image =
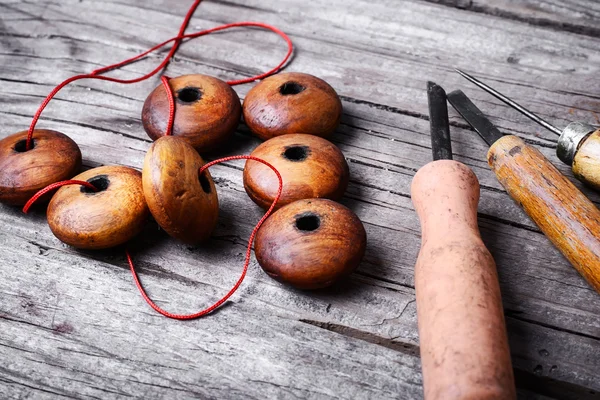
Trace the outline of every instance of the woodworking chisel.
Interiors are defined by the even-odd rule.
[[[446,95],[441,86],[428,82],[428,92],[433,160],[416,173],[411,186],[412,200],[420,220],[422,232],[422,242],[415,269],[415,283],[425,399],[515,399],[515,389],[495,261],[481,239],[477,223],[477,210],[479,198],[479,183],[471,169],[460,162],[453,161],[449,128]]]
[[[458,90],[448,94],[448,100],[458,112],[490,146],[487,156],[490,167],[510,196],[519,204],[542,231],[571,263],[596,291],[600,292],[600,212],[593,203],[566,178],[556,168],[539,150],[526,144],[523,140],[513,135],[503,135],[470,100],[462,91]]]
[[[557,155],[560,160],[571,167],[574,174],[579,180],[600,192],[600,129],[592,125],[581,122],[572,122],[562,131],[535,114],[499,92],[470,75],[456,68],[458,73],[468,80],[508,105],[512,107],[547,129],[559,135],[557,146]]]

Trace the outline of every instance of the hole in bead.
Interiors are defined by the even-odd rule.
[[[282,95],[294,95],[299,93],[305,90],[307,88],[296,82],[290,81],[291,82],[286,82],[282,85],[280,86],[279,90]]]
[[[208,179],[206,171],[203,172],[203,173],[199,175],[199,181],[201,185],[202,189],[206,194],[210,194],[211,192],[211,187],[209,179]]]
[[[317,230],[320,226],[320,219],[318,215],[309,212],[296,217],[296,226],[298,230],[307,232]]]
[[[27,141],[28,140],[24,139],[19,141],[15,144],[14,150],[17,152],[24,152],[28,151],[27,148]],[[34,148],[36,144],[35,139],[32,139],[31,144],[31,149],[33,149]]]
[[[301,146],[297,145],[295,146],[291,146],[287,147],[283,153],[283,157],[290,161],[298,162],[305,160],[308,156],[310,152],[308,146]]]
[[[180,102],[185,103],[192,103],[198,101],[202,97],[202,93],[199,88],[193,87],[186,87],[182,89],[180,89],[177,93],[177,97]]]
[[[84,193],[93,194],[104,191],[108,188],[110,184],[110,180],[109,180],[107,175],[101,175],[90,178],[86,181],[93,185],[97,190],[95,191],[92,189],[85,186],[81,186],[81,192]]]

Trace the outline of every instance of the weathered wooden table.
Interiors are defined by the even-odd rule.
[[[572,179],[569,169],[554,157],[556,137],[463,80],[452,67],[465,68],[561,127],[571,118],[600,124],[600,2],[593,0],[474,0],[408,1],[328,0],[207,0],[198,10],[188,31],[240,20],[264,21],[278,26],[290,35],[298,48],[288,70],[311,73],[331,82],[343,99],[346,114],[333,141],[342,148],[350,164],[351,182],[344,203],[356,212],[366,225],[369,241],[366,259],[348,282],[333,289],[310,293],[292,290],[269,279],[253,259],[246,282],[226,306],[209,317],[184,323],[166,319],[147,307],[134,286],[122,249],[88,253],[65,246],[51,234],[41,210],[25,216],[16,208],[0,206],[0,398],[374,398],[420,398],[422,394],[413,276],[413,269],[420,242],[420,228],[408,194],[413,173],[431,159],[425,81],[434,80],[449,90],[461,87],[505,132],[519,135],[536,146]],[[482,183],[479,225],[498,266],[517,384],[522,398],[600,398],[600,298],[506,194],[485,163],[486,146],[451,109],[453,143],[456,158],[472,167]],[[37,106],[57,83],[71,76],[127,58],[174,35],[191,1],[143,0],[117,1],[0,1],[1,137],[26,129]],[[246,197],[241,180],[241,161],[213,167],[221,201],[220,224],[207,246],[189,247],[170,239],[153,223],[130,245],[145,286],[161,306],[176,312],[195,312],[222,296],[240,274],[247,237],[262,212]],[[81,146],[85,167],[118,164],[140,168],[150,143],[139,121],[145,95],[160,82],[157,77],[140,84],[125,86],[95,81],[79,81],[63,90],[45,112],[38,126],[61,130]],[[280,37],[250,28],[207,36],[183,45],[166,72],[170,76],[200,72],[226,79],[247,77],[274,66],[286,51]],[[242,124],[230,149],[209,157],[249,153],[258,143]],[[130,78],[139,76],[158,62],[159,54],[112,74]],[[252,85],[235,87],[242,98]],[[583,188],[593,201],[600,202],[600,196]]]

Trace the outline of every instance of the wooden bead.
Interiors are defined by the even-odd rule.
[[[80,185],[71,185],[60,188],[52,198],[49,204],[47,212],[48,223],[54,235],[64,242],[72,246],[83,249],[103,249],[112,247],[126,242],[140,232],[148,216],[148,209],[143,195],[141,173],[131,168],[122,166],[105,166],[92,169],[82,173],[72,179],[90,182],[100,190],[96,192]]]
[[[241,115],[241,106],[239,98],[235,91],[225,82],[216,78],[199,74],[178,77],[168,80],[175,99],[175,114],[172,134],[185,140],[201,153],[214,148],[222,144],[230,138],[239,124]],[[144,104],[142,112],[142,123],[148,135],[155,140],[165,135],[169,117],[169,101],[164,86],[160,85],[149,95]]]
[[[294,202],[280,209],[268,218],[257,233],[255,244],[255,256],[265,272],[275,279],[301,289],[315,289],[329,286],[341,278],[348,275],[358,266],[364,255],[366,244],[366,233],[360,220],[353,212],[343,205],[327,199],[307,199]]]
[[[51,130],[40,129],[33,132],[33,148],[26,152],[27,131],[22,131],[0,140],[0,202],[12,205],[23,205],[37,192],[50,184],[63,180],[69,179],[80,171],[82,159],[80,150],[75,142],[67,136],[59,132]],[[47,200],[50,196],[43,196],[40,200]]]
[[[301,199],[312,198],[326,198],[334,200],[341,199],[347,187],[349,178],[349,170],[348,165],[341,151],[333,144],[325,139],[313,135],[295,134],[289,134],[270,139],[257,147],[251,154],[272,164],[281,174],[283,181],[283,190],[277,208]],[[256,161],[248,160],[245,165],[243,177],[245,190],[251,199],[257,204],[265,209],[270,207],[277,193],[279,182],[273,171],[265,165]]]
[[[280,73],[267,78],[262,81],[249,91],[244,101],[243,108],[244,120],[252,132],[261,139],[266,140],[276,136],[293,133],[302,133],[325,137],[331,136],[339,124],[342,113],[342,104],[335,90],[323,80],[308,74],[300,73]]]
[[[170,235],[188,244],[195,244],[209,237],[217,222],[219,208],[216,188],[209,172],[205,170],[199,177],[198,170],[205,163],[197,152],[186,142],[176,137],[166,136],[155,141],[146,155],[142,174],[143,188],[147,203],[152,214],[160,226]]]

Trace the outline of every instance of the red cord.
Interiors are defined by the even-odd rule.
[[[198,318],[210,313],[223,304],[228,298],[234,294],[241,284],[245,277],[250,261],[252,245],[256,234],[260,227],[273,211],[276,204],[281,196],[283,185],[282,177],[275,167],[266,161],[253,156],[230,156],[213,161],[206,164],[199,169],[199,174],[201,174],[211,166],[215,164],[231,160],[244,159],[254,160],[263,163],[274,171],[278,178],[279,182],[278,192],[271,206],[255,226],[249,238],[242,274],[236,283],[228,293],[218,301],[209,307],[201,311],[191,314],[184,315],[171,313],[161,308],[148,296],[141,283],[137,274],[131,257],[128,251],[126,251],[127,258],[134,281],[145,301],[156,311],[164,316],[175,319],[182,320],[186,320]]]
[[[169,115],[168,122],[165,134],[166,136],[170,136],[172,133],[172,129],[173,127],[175,110],[174,97],[172,90],[169,84],[169,78],[165,76],[161,76],[161,81],[165,89],[169,103]]]
[[[257,27],[269,30],[279,35],[286,41],[288,48],[286,55],[280,63],[274,68],[264,73],[251,77],[238,80],[227,81],[231,86],[255,81],[268,76],[280,70],[289,59],[293,52],[293,44],[291,40],[284,32],[273,26],[267,24],[255,22],[240,22],[227,24],[189,34],[183,34],[190,20],[196,9],[202,0],[195,0],[193,4],[188,11],[179,31],[178,35],[163,42],[138,55],[118,63],[97,69],[88,74],[80,74],[67,79],[54,88],[42,103],[34,115],[28,131],[26,146],[26,151],[31,149],[33,133],[36,125],[44,109],[56,94],[65,86],[74,81],[82,79],[96,79],[125,84],[133,84],[148,79],[166,67],[171,58],[173,57],[179,46],[184,39],[191,39],[206,35],[215,32],[231,28],[240,27]],[[147,74],[141,77],[132,79],[120,79],[99,75],[112,70],[117,69],[136,61],[170,43],[174,43],[168,54],[156,68]]]
[[[230,297],[236,292],[246,275],[250,261],[252,246],[256,234],[263,223],[272,213],[276,204],[279,200],[283,189],[283,180],[278,170],[272,165],[266,161],[253,156],[238,155],[240,156],[231,156],[215,160],[206,164],[200,168],[198,174],[201,174],[210,167],[216,164],[232,160],[244,159],[257,161],[267,166],[273,170],[277,176],[279,183],[278,190],[274,200],[270,207],[256,225],[253,230],[249,238],[242,274],[238,280],[225,296],[209,307],[196,313],[186,315],[170,313],[159,307],[147,294],[140,281],[131,257],[128,250],[126,250],[126,255],[134,281],[142,296],[147,303],[156,311],[164,316],[175,319],[182,320],[194,319],[208,314],[220,306]],[[28,213],[30,207],[42,196],[50,191],[63,186],[77,184],[82,185],[95,191],[99,190],[94,185],[86,181],[74,180],[67,180],[54,183],[37,192],[26,204],[23,209],[23,213]]]
[[[68,185],[77,184],[84,186],[92,190],[97,191],[99,190],[91,183],[85,181],[75,180],[64,180],[66,181],[61,181],[51,184],[44,188],[40,190],[30,199],[28,201],[24,206],[22,211],[27,214],[30,208],[40,197],[53,190],[60,187]]]
[[[288,36],[284,32],[273,26],[256,22],[240,22],[227,24],[213,28],[189,34],[184,33],[194,12],[202,0],[195,0],[185,17],[177,36],[161,43],[138,55],[118,63],[97,69],[88,74],[80,74],[67,79],[54,88],[44,100],[34,115],[29,128],[26,145],[26,150],[30,150],[35,127],[44,109],[58,92],[69,83],[82,79],[96,79],[125,84],[132,84],[148,79],[166,67],[184,39],[191,39],[222,30],[238,27],[255,27],[267,29],[281,36],[287,44],[288,50],[282,61],[274,68],[264,73],[244,79],[227,81],[230,86],[256,81],[279,71],[289,59],[293,52],[293,44]],[[126,255],[135,283],[146,302],[155,310],[166,317],[183,320],[198,318],[213,311],[224,303],[238,289],[246,275],[250,260],[252,244],[259,228],[272,212],[282,193],[283,183],[280,173],[269,163],[261,159],[251,156],[230,156],[210,162],[199,169],[199,175],[214,164],[237,159],[248,159],[263,163],[273,170],[279,179],[279,186],[277,194],[271,206],[256,225],[250,236],[242,273],[235,285],[225,296],[211,306],[197,313],[186,315],[172,314],[162,309],[148,297],[140,282],[131,257],[126,249]],[[131,79],[120,79],[99,75],[120,68],[140,59],[174,41],[174,43],[168,54],[156,68],[142,77]],[[27,213],[32,205],[42,196],[50,191],[62,186],[74,184],[82,185],[96,191],[96,187],[88,182],[76,180],[68,180],[54,183],[39,191],[24,205],[23,212]],[[172,90],[168,82],[169,78],[163,75],[161,81],[165,88],[169,99],[169,119],[165,135],[172,135],[175,107]]]

